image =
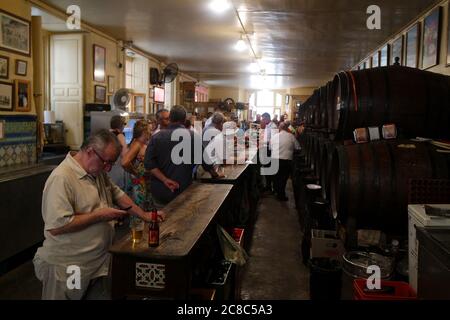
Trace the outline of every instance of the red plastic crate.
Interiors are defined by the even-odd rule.
[[[410,287],[408,283],[403,282],[391,281],[381,281],[381,290],[371,290],[367,289],[366,279],[357,279],[353,281],[354,297],[355,300],[416,300],[417,298],[415,291]]]

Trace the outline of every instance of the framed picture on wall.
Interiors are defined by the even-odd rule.
[[[94,102],[97,103],[106,103],[106,88],[105,86],[95,85],[95,87],[94,94],[95,94],[94,98]]]
[[[390,50],[390,46],[391,45],[387,44],[380,50],[380,66],[383,67],[388,66],[390,61],[390,54],[389,56]]]
[[[115,89],[115,77],[113,76],[108,76],[108,93],[114,93]]]
[[[27,74],[27,61],[20,60],[16,60],[15,67],[15,74],[21,76],[26,76]]]
[[[391,49],[392,49],[391,58],[391,65],[394,65],[395,63],[395,59],[398,58],[399,58],[399,64],[402,65],[403,65],[403,35],[393,41]]]
[[[407,31],[406,36],[406,45],[405,43],[406,59],[405,64],[407,67],[418,68],[419,58],[418,60],[420,45],[420,23],[417,23],[411,28]]]
[[[5,56],[0,56],[0,78],[4,79],[8,79],[9,77],[9,58]]]
[[[15,80],[15,96],[14,100],[15,102],[15,106],[14,111],[23,112],[27,112],[31,110],[31,97],[32,99],[31,90],[31,85],[30,81],[24,80]]]
[[[378,51],[372,55],[372,68],[375,68],[380,66],[380,51]]]
[[[437,7],[425,18],[424,23],[423,40],[422,47],[423,51],[422,60],[422,68],[425,69],[431,68],[439,63],[440,41],[441,12],[441,7]]]
[[[0,48],[3,50],[24,55],[29,56],[31,55],[31,51],[30,22],[12,14],[4,11],[0,9]]]
[[[106,65],[106,49],[103,47],[94,44],[93,47],[93,55],[94,77],[94,81],[104,83],[105,81]]]
[[[14,91],[13,89],[14,87],[12,83],[2,82],[0,82],[0,111],[12,111],[13,109],[13,99]]]
[[[146,95],[144,94],[134,94],[132,100],[132,109],[134,112],[141,113],[145,113],[146,97]]]

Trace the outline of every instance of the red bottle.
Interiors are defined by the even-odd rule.
[[[151,221],[149,225],[149,232],[148,243],[149,247],[157,247],[159,244],[159,225],[158,221],[157,210],[153,209],[151,213]]]

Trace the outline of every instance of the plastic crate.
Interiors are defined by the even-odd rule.
[[[354,300],[418,300],[415,291],[410,287],[408,283],[403,282],[391,281],[381,281],[381,290],[376,290],[378,289],[372,290],[368,289],[366,285],[367,279],[355,279],[353,283],[354,295]]]

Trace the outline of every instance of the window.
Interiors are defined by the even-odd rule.
[[[277,107],[281,107],[282,105],[282,95],[277,93],[276,96],[276,101],[275,106]]]
[[[266,91],[265,90],[257,92],[257,107],[273,107],[274,103],[274,93],[271,91]]]
[[[128,57],[126,59],[125,70],[126,82],[126,88],[130,89],[134,88],[132,86],[132,79],[133,75],[132,74],[132,59]]]

